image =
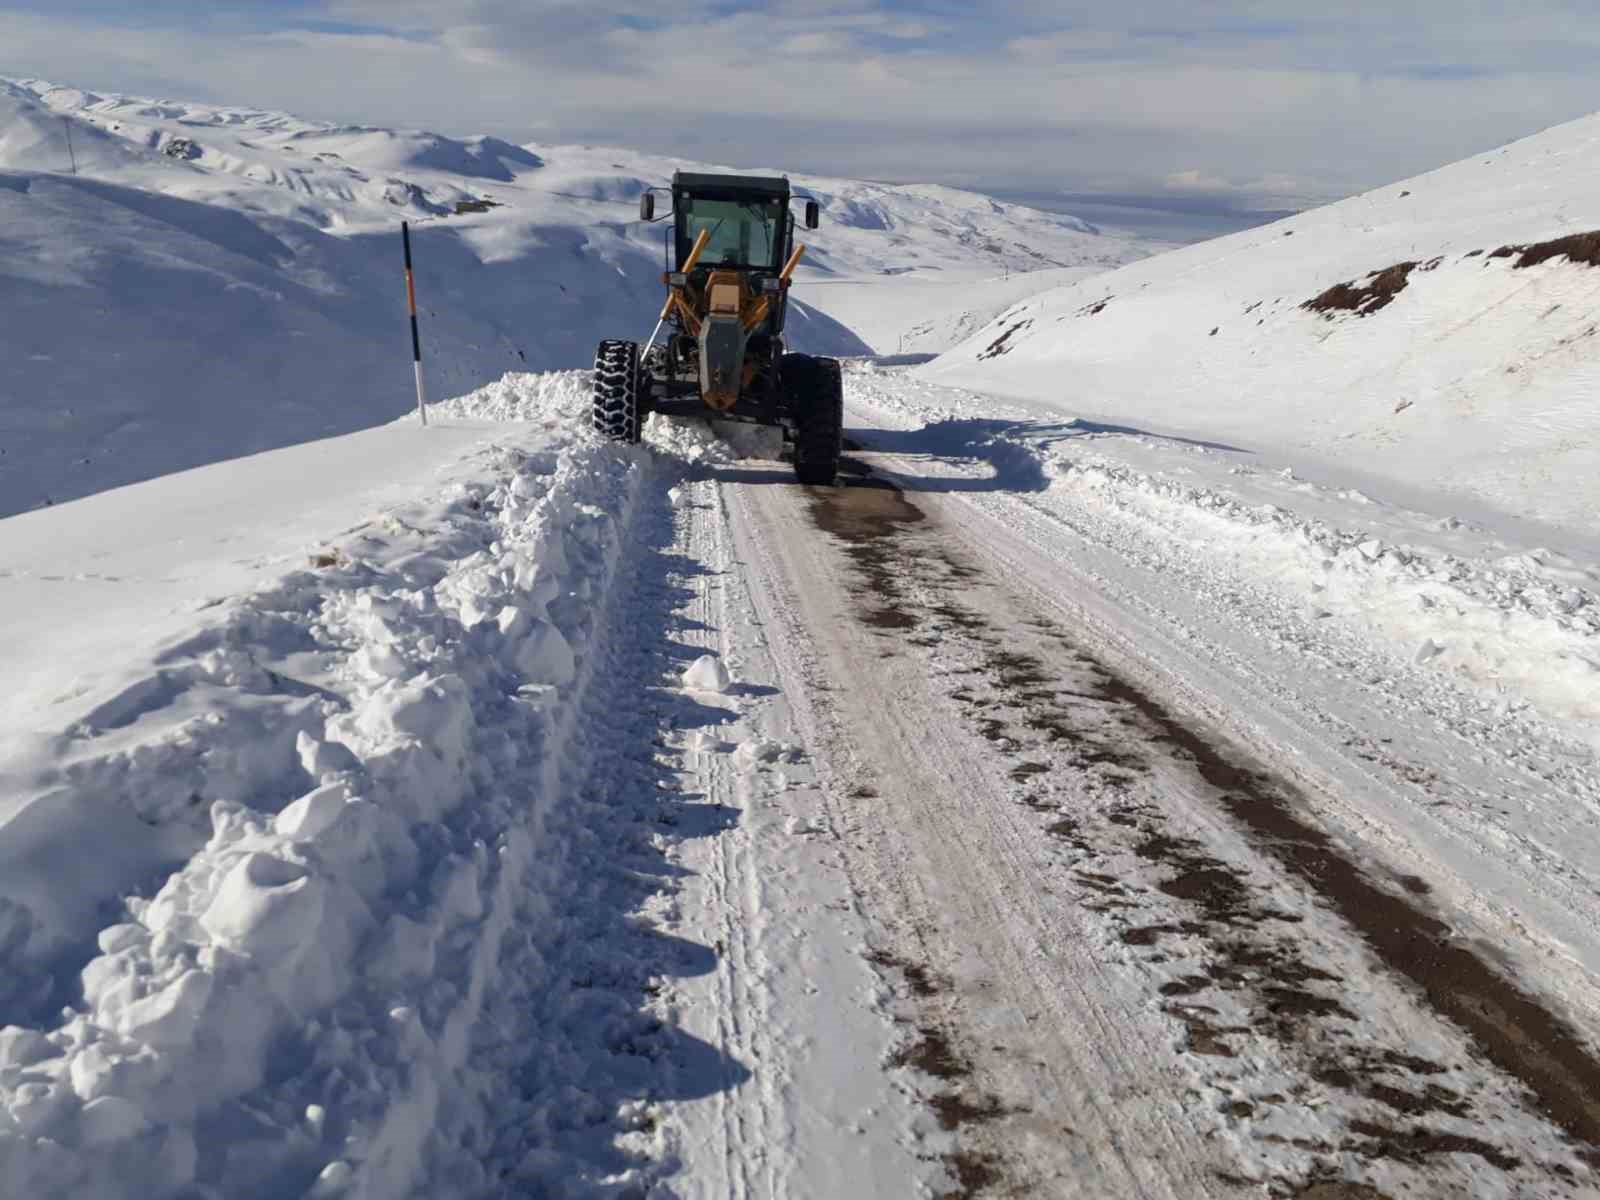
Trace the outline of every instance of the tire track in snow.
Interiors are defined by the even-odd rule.
[[[736,678],[723,699],[731,708],[721,726],[677,734],[684,753],[684,786],[741,814],[738,823],[716,839],[682,845],[676,860],[703,883],[686,883],[679,927],[717,945],[720,964],[707,983],[689,980],[672,989],[686,1014],[709,997],[720,1043],[731,1057],[750,1065],[752,1079],[718,1099],[730,1185],[716,1190],[697,1178],[687,1184],[708,1194],[771,1197],[898,1193],[925,1172],[911,1156],[899,1125],[910,1118],[909,1104],[892,1092],[877,1066],[890,1048],[890,1021],[864,998],[874,977],[859,955],[864,930],[831,847],[830,781],[825,764],[814,764],[801,712],[808,701],[784,666],[791,645],[775,629],[760,575],[746,570],[751,544],[742,536],[724,482],[729,472],[718,470],[688,487],[679,507],[690,523],[690,555],[704,567],[683,642],[718,654]],[[734,469],[760,487],[794,488],[789,476]],[[706,1125],[683,1112],[695,1129]]]
[[[1110,673],[1048,620],[1037,628],[1067,650],[1067,667],[1045,647],[1038,656],[1015,649],[1016,629],[1000,632],[983,614],[948,601],[929,606],[916,585],[941,582],[927,564],[943,556],[946,591],[973,589],[977,573],[951,558],[932,535],[881,505],[863,506],[820,493],[812,504],[820,525],[842,536],[866,594],[859,616],[870,627],[915,642],[919,627],[944,624],[925,644],[937,647],[947,636],[987,646],[985,672],[1001,694],[990,698],[958,693],[983,737],[1009,751],[1032,731],[1034,755],[1060,741],[1075,748],[1065,764],[1024,760],[1012,774],[1019,783],[1064,767],[1148,771],[1148,749],[1099,717],[1079,711],[1085,706],[1126,710],[1178,762],[1189,762],[1234,821],[1252,832],[1252,846],[1278,859],[1301,884],[1319,892],[1398,973],[1416,982],[1435,1007],[1472,1030],[1480,1051],[1532,1089],[1544,1110],[1579,1140],[1578,1164],[1545,1158],[1546,1181],[1560,1189],[1590,1154],[1595,1067],[1569,1030],[1460,946],[1438,943],[1443,927],[1406,898],[1372,887],[1324,836],[1298,818],[1269,775],[1239,767],[1143,691]],[[1136,829],[1144,840],[1132,848],[1143,858],[1178,867],[1179,875],[1156,890],[1199,902],[1209,921],[1184,920],[1124,931],[1124,941],[1150,946],[1159,938],[1208,936],[1208,923],[1220,924],[1231,938],[1263,920],[1304,920],[1266,908],[1243,922],[1247,874],[1167,836],[1152,831],[1148,806],[1133,805],[1101,829],[1096,842],[1119,826]],[[1431,1155],[1467,1152],[1502,1170],[1516,1171],[1518,1159],[1472,1137],[1353,1119],[1355,1154],[1401,1161],[1424,1161]],[[1303,988],[1303,980],[1338,977],[1295,965],[1282,946],[1234,953],[1231,959],[1293,983],[1266,986],[1267,1009],[1289,1019],[1283,1031],[1290,1034],[1310,1016],[1357,1017],[1335,1002]],[[1349,1087],[1404,1114],[1449,1111],[1462,1116],[1466,1106],[1433,1083],[1412,1094],[1326,1066],[1317,1077],[1326,1085]],[[1187,1003],[1191,1047],[1203,1054],[1233,1056],[1224,1039]],[[1237,988],[1250,978],[1237,966],[1219,975],[1173,980],[1164,994],[1181,998],[1221,979]],[[1113,876],[1078,873],[1094,889],[1098,909],[1139,906],[1102,895],[1130,896]],[[1049,829],[1087,855],[1095,855],[1077,819],[1067,814]],[[1392,1070],[1408,1060],[1398,1051],[1385,1061]],[[1418,945],[1434,947],[1421,962],[1414,955]],[[1035,807],[1053,811],[1056,805],[1025,797]],[[1060,707],[1063,693],[1081,700]],[[978,590],[993,602],[993,587]]]
[[[1158,449],[1163,438],[1103,434],[1091,423],[1052,424],[994,397],[863,372],[854,376],[853,400],[866,425],[901,425],[908,413],[929,423],[922,431],[862,433],[898,451],[875,461],[933,491],[948,488],[961,525],[980,527],[996,558],[1040,604],[1062,608],[1116,653],[1145,664],[1143,676],[1305,782],[1325,822],[1382,851],[1404,874],[1423,873],[1462,933],[1502,947],[1523,979],[1588,1028],[1598,1020],[1595,859],[1597,783],[1591,755],[1527,708],[1521,685],[1538,675],[1533,697],[1557,698],[1581,656],[1551,652],[1592,641],[1592,606],[1580,589],[1561,593],[1529,558],[1498,560],[1479,532],[1433,539],[1421,514],[1367,509],[1367,497],[1290,483],[1262,485],[1268,474],[1246,465],[1236,487],[1200,447]],[[1413,664],[1414,641],[1396,658],[1395,634],[1416,625],[1405,605],[1426,607],[1425,628],[1474,655],[1492,625],[1482,667],[1500,681],[1488,697],[1454,669]],[[1373,522],[1394,545],[1363,542]],[[1462,623],[1432,624],[1436,606]],[[918,447],[957,455],[918,457]]]
[[[841,587],[838,551],[819,540],[799,502],[776,490],[739,490],[766,561],[757,572],[778,595],[791,663],[810,676],[810,734],[832,763],[835,828],[863,911],[873,925],[872,956],[891,965],[885,978],[913,993],[897,1010],[908,1026],[900,1060],[909,1065],[931,1033],[942,1035],[959,1065],[954,1087],[917,1085],[936,1119],[915,1136],[946,1163],[957,1195],[995,1186],[1049,1190],[1068,1178],[1097,1193],[1175,1198],[1214,1194],[1204,1165],[1215,1157],[1184,1116],[1170,1071],[1156,1036],[1129,1013],[1127,989],[1113,986],[1105,966],[1058,939],[1059,905],[1036,896],[1038,845],[1009,826],[984,759],[940,714],[920,661],[891,647],[902,634],[878,597],[864,615],[867,635],[857,634],[849,584]],[[917,586],[910,573],[895,569],[880,577]],[[1130,1108],[1127,1090],[1138,1085],[1149,1098]],[[890,496],[876,489],[848,488],[838,494]],[[891,648],[874,648],[871,633],[880,633]]]
[[[708,904],[715,916],[717,966],[713,974],[717,1040],[724,1053],[747,1063],[761,1058],[746,1025],[762,1028],[761,1013],[748,1022],[747,1010],[759,1003],[759,994],[752,986],[751,955],[744,917],[741,870],[729,837],[712,838],[705,878]],[[694,598],[683,610],[683,639],[688,647],[710,653],[726,664],[730,650],[726,606],[726,565],[721,513],[708,513],[715,501],[703,485],[697,485],[679,526],[679,540],[688,559],[701,567],[692,589]],[[752,1179],[752,1148],[769,1144],[767,1089],[761,1080],[742,1100],[728,1087],[717,1094],[722,1184],[714,1193],[741,1200],[754,1194],[771,1194],[770,1189],[755,1190]],[[716,804],[734,798],[724,754],[701,752],[696,763],[684,762],[684,782],[704,786],[706,801]],[[730,703],[727,718],[737,718],[739,706]]]

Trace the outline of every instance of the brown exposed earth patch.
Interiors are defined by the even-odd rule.
[[[1574,1031],[1473,952],[1451,940],[1451,930],[1412,901],[1381,888],[1340,852],[1329,837],[1293,812],[1286,791],[1241,785],[1252,776],[1227,758],[1211,742],[1176,721],[1157,701],[1123,684],[1129,702],[1168,731],[1193,758],[1199,775],[1221,792],[1220,801],[1242,826],[1257,834],[1257,842],[1336,909],[1393,970],[1416,985],[1432,1006],[1468,1031],[1489,1059],[1530,1087],[1548,1115],[1573,1136],[1600,1149],[1600,1067]]]
[[[1007,353],[1012,348],[1009,344],[1009,340],[1017,333],[1033,324],[1033,319],[1025,318],[1007,328],[976,357],[981,360],[992,358]]]
[[[926,998],[936,995],[943,989],[943,985],[921,964],[909,962],[884,950],[874,950],[866,956],[869,962],[880,967],[898,972],[904,979],[913,995],[919,998]]]
[[[1420,1126],[1407,1130],[1397,1130],[1374,1123],[1358,1121],[1352,1123],[1351,1130],[1364,1140],[1347,1142],[1345,1148],[1366,1157],[1419,1162],[1430,1156],[1442,1154],[1466,1154],[1478,1157],[1503,1171],[1513,1171],[1522,1164],[1518,1157],[1500,1151],[1478,1139],[1433,1131]]]
[[[1388,1200],[1386,1194],[1367,1185],[1338,1181],[1325,1180],[1311,1183],[1303,1190],[1295,1193],[1295,1200]]]
[[[1357,316],[1368,316],[1388,306],[1407,287],[1411,274],[1421,264],[1412,261],[1399,263],[1368,276],[1364,282],[1348,282],[1337,284],[1300,306],[1304,309],[1319,313],[1331,319],[1341,312],[1352,312]]]
[[[841,466],[845,487],[828,489],[825,498],[812,504],[813,518],[820,528],[841,538],[847,554],[868,583],[870,592],[883,603],[862,616],[867,623],[883,630],[902,631],[916,627],[917,619],[902,603],[896,571],[892,570],[891,551],[887,541],[901,526],[918,523],[925,518],[921,510],[906,502],[901,492],[878,479],[855,476],[847,467],[861,465],[847,458]]]
[[[1490,257],[1497,258],[1515,257],[1514,269],[1528,268],[1559,257],[1565,257],[1573,264],[1600,267],[1600,231],[1565,236],[1541,243],[1503,246],[1492,252]]]
[[[953,1046],[948,1031],[932,1021],[917,1023],[913,1037],[890,1056],[889,1066],[919,1071],[943,1086],[925,1099],[941,1129],[954,1134],[966,1127],[995,1120],[1020,1110],[1006,1108],[997,1097],[971,1089],[972,1063]],[[946,1200],[966,1200],[980,1195],[1004,1181],[1003,1163],[995,1156],[960,1144],[941,1158],[957,1186],[940,1194]],[[869,952],[868,961],[898,974],[913,997],[922,1001],[936,996],[948,986],[925,967],[883,950]]]

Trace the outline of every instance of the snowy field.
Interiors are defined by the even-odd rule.
[[[944,189],[810,181],[826,203],[801,324],[813,347],[862,352],[845,370],[848,452],[838,487],[799,488],[771,436],[652,418],[642,447],[606,445],[587,430],[588,371],[559,369],[607,322],[654,315],[658,246],[628,218],[638,187],[674,164],[628,152],[320,126],[278,114],[102,97],[25,82],[0,86],[0,281],[24,349],[0,366],[0,628],[0,1195],[84,1198],[1086,1196],[1570,1200],[1600,1194],[1600,548],[1595,532],[1594,267],[1581,240],[1544,253],[1593,191],[1596,118],[1275,227],[1152,258],[1064,219]],[[437,275],[440,400],[421,429],[411,404],[388,232],[404,212]],[[72,121],[81,175],[53,164],[62,114]]]

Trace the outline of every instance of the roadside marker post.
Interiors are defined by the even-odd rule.
[[[405,272],[417,400],[418,414],[422,425],[427,426],[428,422],[425,403],[425,396],[412,260],[411,242],[408,222],[402,220],[402,234],[404,250]]]

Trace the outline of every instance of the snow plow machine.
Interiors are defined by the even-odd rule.
[[[675,269],[662,275],[669,295],[643,352],[635,341],[601,341],[595,359],[592,423],[601,435],[621,442],[638,442],[644,418],[651,412],[745,422],[782,428],[798,482],[815,486],[835,481],[842,444],[842,377],[837,359],[786,352],[783,334],[792,275],[806,247],[796,241],[788,178],[677,172],[672,180],[670,220]],[[640,220],[655,222],[657,189],[648,189],[640,198]],[[820,209],[815,199],[804,199],[805,228],[816,229]]]

